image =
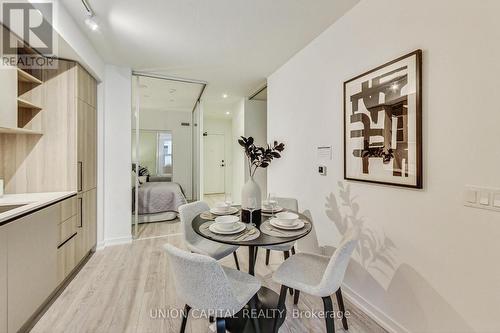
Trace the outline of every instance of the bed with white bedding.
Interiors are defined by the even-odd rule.
[[[151,220],[147,218],[141,218],[142,217],[148,215],[154,215],[159,216],[165,213],[175,213],[166,215],[176,217],[178,212],[178,207],[188,202],[180,185],[174,182],[158,182],[146,182],[140,185],[138,191],[138,212],[141,222],[156,222],[155,219]],[[135,194],[132,199],[135,200]]]

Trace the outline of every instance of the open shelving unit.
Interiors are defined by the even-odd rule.
[[[17,58],[17,66],[3,66],[1,76],[2,86],[6,88],[0,92],[0,133],[42,135],[43,133],[43,123],[42,119],[44,110],[42,103],[43,99],[43,82],[44,69],[36,66],[28,67],[21,64],[37,63],[25,61],[35,58],[44,57],[28,46],[24,46],[17,49],[17,54],[11,55]]]

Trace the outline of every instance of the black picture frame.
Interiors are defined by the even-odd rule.
[[[344,82],[343,90],[344,134],[344,180],[365,182],[379,184],[405,187],[419,189],[423,189],[422,177],[423,173],[422,166],[422,50],[418,49],[412,52],[395,59]],[[348,112],[354,109],[352,102],[355,95],[347,96],[348,87],[361,79],[366,78],[367,82],[372,79],[380,80],[383,75],[370,79],[370,75],[401,62],[401,63],[415,56],[415,68],[406,68],[407,72],[412,71],[414,80],[415,94],[414,105],[412,109],[415,113],[414,124],[409,124],[408,115],[408,95],[401,95],[400,98],[406,97],[406,115],[400,114],[396,117],[398,120],[396,124],[396,137],[399,138],[399,117],[406,117],[404,121],[407,127],[411,125],[415,135],[415,143],[414,160],[415,168],[413,177],[414,181],[409,183],[404,181],[399,182],[396,174],[400,173],[401,169],[393,168],[393,179],[384,180],[376,179],[370,179],[366,174],[367,168],[369,174],[369,162],[370,158],[379,158],[385,160],[395,153],[391,146],[390,151],[387,148],[388,145],[386,136],[382,135],[384,139],[383,146],[379,147],[370,148],[371,144],[375,145],[377,143],[370,143],[370,137],[366,143],[366,124],[363,130],[358,130],[354,134],[352,129],[348,134],[348,120],[352,123],[352,116],[354,112],[348,117]],[[408,142],[406,142],[406,149],[396,149],[396,153],[390,161],[401,164],[403,160],[408,164],[409,155],[408,148]],[[349,167],[353,168],[348,159],[354,159],[350,162],[357,158],[363,160],[362,177],[356,177],[351,174],[353,170],[348,170]],[[348,140],[353,140],[352,135],[363,136],[363,150],[348,151]],[[369,90],[375,84],[371,82],[366,84],[364,89]],[[402,159],[395,161],[406,150],[406,160]],[[373,108],[376,113],[381,104],[379,103]],[[404,102],[400,102],[400,110],[404,110]],[[384,128],[382,129],[376,129],[384,133],[388,131]],[[379,81],[375,81],[378,86],[383,86]],[[408,137],[408,129],[403,136]],[[408,166],[404,171],[408,174]],[[396,108],[391,105],[391,111]],[[410,75],[406,75],[407,82]],[[390,132],[392,138],[392,126]],[[348,104],[348,97],[351,104]],[[362,115],[356,118],[363,118]],[[403,179],[402,174],[399,178]],[[359,103],[360,97],[356,103]],[[396,141],[400,143],[405,141]],[[372,120],[370,117],[370,124]],[[385,86],[387,90],[387,84]]]

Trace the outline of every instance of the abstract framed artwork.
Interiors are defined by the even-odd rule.
[[[422,127],[421,78],[422,50],[417,50],[358,76],[344,83],[344,179],[416,188],[422,188]]]

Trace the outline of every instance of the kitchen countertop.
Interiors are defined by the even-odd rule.
[[[66,192],[49,192],[37,193],[15,194],[4,194],[0,199],[0,206],[23,205],[20,207],[12,209],[6,212],[0,213],[0,225],[5,224],[14,219],[25,215],[29,213],[45,207],[77,194],[75,191],[70,191]]]

